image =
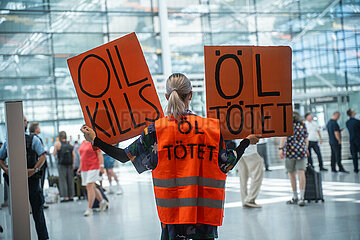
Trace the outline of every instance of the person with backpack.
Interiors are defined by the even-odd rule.
[[[40,180],[42,176],[43,172],[42,173],[41,168],[46,160],[46,152],[41,143],[39,139],[32,134],[25,134],[26,152],[27,164],[29,201],[31,206],[33,218],[35,223],[35,226],[38,237],[39,240],[49,239],[45,218],[43,207],[44,203],[43,191],[40,184]],[[0,150],[0,166],[5,172],[6,179],[6,183],[9,184],[8,168],[5,163],[5,159],[7,158],[7,145],[6,141]],[[28,121],[24,115],[24,121],[25,133],[27,129]]]
[[[57,156],[58,161],[59,183],[60,197],[62,197],[61,202],[73,201],[74,191],[74,177],[73,172],[75,155],[74,148],[67,140],[67,136],[65,131],[61,131],[59,134],[59,141],[56,142],[53,154],[55,156]]]

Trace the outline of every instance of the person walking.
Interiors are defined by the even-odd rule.
[[[323,163],[322,157],[319,145],[319,143],[322,144],[322,138],[320,132],[320,130],[318,125],[314,120],[313,122],[313,117],[311,113],[306,113],[305,116],[306,121],[305,122],[306,128],[308,132],[309,147],[308,150],[309,154],[308,155],[308,163],[313,166],[313,161],[311,153],[311,149],[313,149],[317,156],[319,164],[320,171],[328,171],[328,169],[324,168]]]
[[[341,131],[337,121],[340,117],[340,113],[337,111],[335,112],[334,112],[330,120],[328,121],[327,125],[327,129],[329,137],[329,142],[331,149],[331,170],[334,174],[335,173],[337,172],[336,168],[336,164],[337,164],[339,168],[339,172],[349,173],[349,172],[345,170],[341,162]]]
[[[102,141],[90,127],[84,125],[81,129],[86,139],[101,149],[110,156],[124,163],[130,160],[138,172],[141,173],[147,170],[152,170],[155,198],[162,229],[161,239],[177,239],[179,235],[184,239],[213,239],[218,237],[217,227],[222,225],[224,206],[226,173],[234,167],[249,144],[254,144],[258,142],[258,136],[250,135],[242,141],[235,151],[224,148],[224,142],[221,136],[219,120],[199,117],[190,111],[189,107],[193,92],[190,80],[184,75],[180,73],[174,73],[166,80],[167,117],[160,118],[146,128],[138,139],[125,149],[115,147]]]
[[[100,192],[96,187],[95,183],[102,180],[100,173],[104,171],[103,166],[104,168],[103,157],[102,152],[98,149],[99,150],[94,150],[91,143],[85,140],[81,144],[79,149],[80,155],[80,168],[78,169],[78,173],[82,172],[81,173],[81,177],[82,185],[86,186],[88,203],[88,209],[84,212],[84,216],[89,216],[93,215],[93,210],[92,210],[95,198],[99,201],[99,211],[102,212],[108,208],[108,203],[102,196]]]
[[[291,200],[287,201],[287,204],[297,204],[302,207],[305,206],[305,202],[304,198],[305,192],[306,180],[305,173],[307,162],[306,156],[308,152],[308,145],[307,130],[304,122],[300,116],[297,112],[293,112],[293,126],[294,132],[293,136],[285,137],[281,138],[279,149],[279,156],[281,159],[285,159],[285,167],[288,173],[293,193],[293,196]],[[298,196],[296,178],[297,173],[299,180],[300,195],[300,199]]]
[[[57,156],[58,160],[59,183],[60,193],[60,197],[64,198],[60,201],[62,202],[73,201],[74,191],[74,172],[73,174],[75,156],[74,149],[72,145],[67,141],[67,135],[65,131],[61,131],[59,134],[59,141],[55,142],[55,146],[53,154],[55,156]]]
[[[263,161],[260,155],[258,154],[256,145],[250,145],[245,151],[239,161],[239,166],[240,188],[241,198],[243,207],[248,208],[261,208],[261,205],[256,204],[255,201],[260,191],[261,184],[263,179],[264,172],[263,165]],[[251,184],[248,192],[248,182],[249,176],[251,179]]]
[[[353,161],[354,170],[355,174],[359,172],[358,163],[358,155],[360,152],[360,120],[355,118],[356,114],[356,113],[353,109],[349,109],[347,112],[348,117],[349,115],[349,120],[347,120],[346,125],[347,128],[349,132],[350,140],[350,149]]]

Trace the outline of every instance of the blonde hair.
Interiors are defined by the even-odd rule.
[[[186,109],[184,108],[186,107],[185,102],[186,98],[192,90],[191,82],[190,81],[184,74],[178,73],[174,73],[167,79],[166,86],[166,92],[168,96],[167,113],[168,116],[174,116],[175,120],[179,120],[179,116],[183,115],[184,114]]]

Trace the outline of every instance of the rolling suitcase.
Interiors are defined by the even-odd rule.
[[[305,193],[304,199],[308,201],[309,202],[313,201],[318,202],[320,199],[323,203],[324,201],[322,186],[322,178],[320,173],[316,171],[315,170],[313,166],[309,165],[308,164],[305,174],[306,178],[306,182]]]

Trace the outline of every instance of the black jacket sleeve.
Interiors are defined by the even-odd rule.
[[[250,140],[249,139],[245,139],[241,141],[239,145],[235,150],[237,154],[237,160],[239,160],[243,154],[245,150],[249,145],[250,144]]]
[[[118,148],[111,145],[102,141],[102,140],[97,137],[95,137],[93,145],[99,148],[107,154],[117,160],[123,163],[125,163],[130,160],[126,153],[124,149]]]

